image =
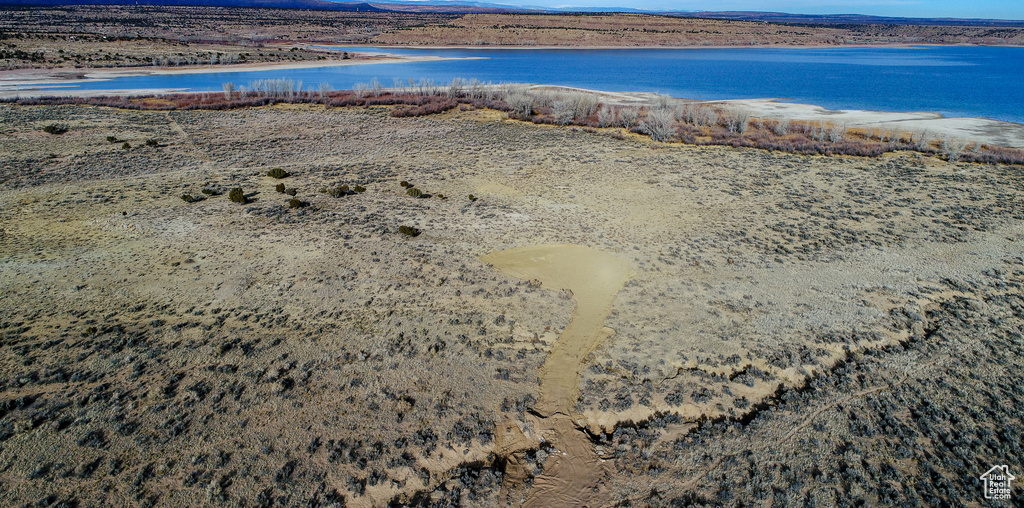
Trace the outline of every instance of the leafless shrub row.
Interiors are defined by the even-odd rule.
[[[349,91],[331,91],[329,83],[321,83],[314,89],[302,90],[302,82],[285,79],[255,80],[237,89],[233,83],[223,83],[223,95],[210,93],[179,94],[129,99],[122,97],[11,99],[4,101],[20,104],[94,104],[131,109],[227,109],[285,102],[320,103],[330,107],[401,105],[390,113],[397,117],[431,115],[459,107],[463,109],[486,108],[503,111],[513,118],[532,122],[583,126],[589,128],[621,128],[651,137],[654,141],[750,147],[798,153],[876,156],[887,151],[908,150],[944,155],[948,160],[990,163],[1024,164],[1024,150],[986,146],[951,137],[932,139],[925,129],[905,134],[887,130],[851,133],[843,123],[793,122],[784,118],[753,118],[748,110],[739,107],[702,103],[690,103],[674,106],[669,97],[657,96],[647,106],[602,104],[596,94],[579,91],[551,91],[520,84],[498,84],[457,78],[445,85],[430,80],[395,80],[392,87],[386,88],[376,78]]]

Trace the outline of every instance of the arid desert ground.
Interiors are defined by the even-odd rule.
[[[388,107],[344,108],[288,104],[226,111],[129,111],[95,106],[0,106],[0,506],[794,506],[903,505],[986,506],[978,476],[997,463],[1019,469],[1023,453],[1024,175],[1022,166],[955,163],[906,151],[873,158],[799,155],[753,149],[660,143],[619,130],[530,125],[485,109],[415,118],[393,118]],[[229,190],[241,187],[248,203],[229,201]],[[55,122],[68,127],[61,135],[42,130]],[[409,196],[403,180],[430,197]],[[285,179],[266,176],[273,167],[287,171]],[[324,192],[345,185],[365,192]]]

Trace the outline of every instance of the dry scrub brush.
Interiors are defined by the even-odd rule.
[[[966,140],[954,137],[946,137],[941,140],[942,150],[949,161],[954,162],[959,160],[963,151],[964,151],[968,144]]]
[[[951,161],[1010,164],[1024,164],[1024,150],[975,144],[968,152],[966,140],[947,138],[934,143],[925,129],[902,137],[892,131],[852,133],[841,123],[793,122],[783,118],[775,119],[752,118],[750,112],[741,108],[702,103],[692,103],[673,108],[667,97],[657,96],[649,109],[601,104],[597,95],[577,91],[563,92],[539,91],[522,84],[492,84],[458,78],[446,85],[429,80],[396,81],[390,90],[374,80],[354,91],[330,91],[325,83],[318,90],[301,91],[301,83],[290,80],[257,80],[237,89],[232,84],[225,84],[223,93],[193,93],[134,97],[54,97],[30,99],[7,99],[0,102],[28,105],[88,104],[126,109],[150,109],[154,110],[197,109],[223,110],[286,103],[322,104],[331,107],[406,106],[392,109],[391,115],[397,117],[423,116],[444,112],[461,106],[465,109],[490,109],[506,112],[509,117],[541,124],[577,125],[589,128],[618,127],[650,136],[655,141],[665,142],[675,139],[686,143],[756,148],[806,154],[876,156],[889,151],[910,150],[932,155],[940,153]],[[56,133],[62,132],[61,125],[49,128]]]
[[[641,125],[641,130],[647,134],[655,141],[664,142],[669,141],[674,131],[674,111],[666,107],[646,111],[647,112],[645,119]]]

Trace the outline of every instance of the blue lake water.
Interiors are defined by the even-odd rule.
[[[951,116],[984,117],[1024,124],[1024,47],[941,47],[927,46],[908,48],[848,48],[824,49],[778,48],[682,49],[429,49],[345,47],[350,51],[376,51],[403,54],[483,58],[475,59],[244,72],[126,77],[101,82],[73,84],[65,89],[183,88],[198,91],[219,91],[224,81],[243,86],[253,79],[284,78],[302,81],[305,89],[326,81],[335,89],[348,89],[375,77],[387,87],[396,79],[428,79],[445,83],[456,77],[496,82],[542,83],[614,91],[647,91],[694,99],[783,98],[833,109],[862,109],[888,111],[929,111]]]

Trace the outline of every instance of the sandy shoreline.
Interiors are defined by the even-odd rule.
[[[856,110],[831,110],[815,105],[782,102],[778,99],[745,99],[722,102],[740,105],[757,118],[786,118],[792,120],[845,124],[851,128],[867,130],[892,130],[898,132],[927,132],[929,137],[939,138],[944,137],[960,138],[994,145],[1024,148],[1024,125],[1016,123],[977,117],[945,117],[938,113],[924,112],[895,112]]]
[[[46,69],[20,69],[0,72],[0,98],[45,96],[54,94],[54,90],[43,90],[39,88],[72,83],[95,82],[124,77],[162,75],[226,73],[300,69],[309,68],[398,63],[441,61],[457,59],[452,57],[390,55],[386,57],[367,59],[340,59],[279,63],[234,64],[230,65],[147,68],[148,67],[73,69],[64,68]],[[57,94],[64,95],[87,96],[95,95],[92,90],[86,91],[75,90]],[[104,95],[123,93],[138,94],[143,92],[137,90],[104,90]],[[143,93],[161,93],[180,91],[179,89],[161,89],[155,91],[151,89]]]
[[[749,111],[753,118],[774,119],[786,119],[792,121],[844,124],[853,129],[917,133],[925,131],[930,138],[952,137],[988,144],[1018,148],[1024,148],[1024,125],[1016,123],[977,117],[945,117],[940,114],[931,112],[895,112],[860,110],[832,110],[816,105],[789,102],[782,98],[769,98],[703,101],[675,98],[677,104],[691,103],[735,106]],[[599,94],[602,102],[617,105],[648,105],[658,94],[650,92],[615,92],[555,86],[538,85],[533,88],[571,90]]]
[[[845,124],[850,128],[868,130],[921,133],[936,138],[961,138],[982,143],[1024,149],[1024,125],[1016,123],[977,117],[947,117],[931,112],[898,112],[855,110],[831,110],[817,105],[793,103],[781,98],[770,98],[700,101],[683,98],[673,98],[679,103],[731,104],[749,111],[754,118],[784,119],[797,121]],[[413,56],[364,51],[373,58],[316,61],[165,68],[99,69],[31,69],[0,71],[0,99],[63,96],[88,97],[112,95],[150,95],[186,92],[181,88],[85,90],[60,90],[59,86],[85,82],[96,82],[131,76],[222,73],[297,69],[341,66],[454,60],[459,58],[426,55]],[[598,94],[607,104],[644,106],[659,95],[652,92],[615,92],[538,84],[534,84],[534,89],[573,90]],[[521,49],[583,49],[567,47],[525,47]],[[445,49],[434,47],[416,47],[411,49]],[[488,47],[487,49],[511,49],[507,47]],[[887,47],[910,47],[900,45]],[[395,48],[408,46],[388,46]]]
[[[837,45],[820,44],[816,45],[770,44],[750,45],[681,45],[677,46],[657,45],[617,46],[600,45],[584,46],[534,45],[414,45],[375,44],[365,46],[369,48],[404,49],[425,50],[562,50],[684,50],[709,49],[794,49],[891,48],[911,49],[916,47],[947,46],[975,46],[967,45],[903,44],[859,44]],[[338,47],[351,48],[361,48],[357,45]],[[317,47],[312,45],[310,49]]]
[[[455,49],[462,50],[577,50],[626,50],[643,49],[684,50],[707,49],[867,49],[880,48],[907,49],[931,47],[1024,47],[1024,46],[1009,44],[1003,45],[969,44],[902,43],[901,43],[886,43],[882,44],[776,44],[732,45],[680,45],[676,46],[660,45],[619,46],[599,45],[580,45],[576,46],[558,45],[438,45],[366,44],[366,48],[433,50]],[[333,46],[309,45],[306,49],[332,48],[337,47],[358,52],[362,45],[354,44]]]

